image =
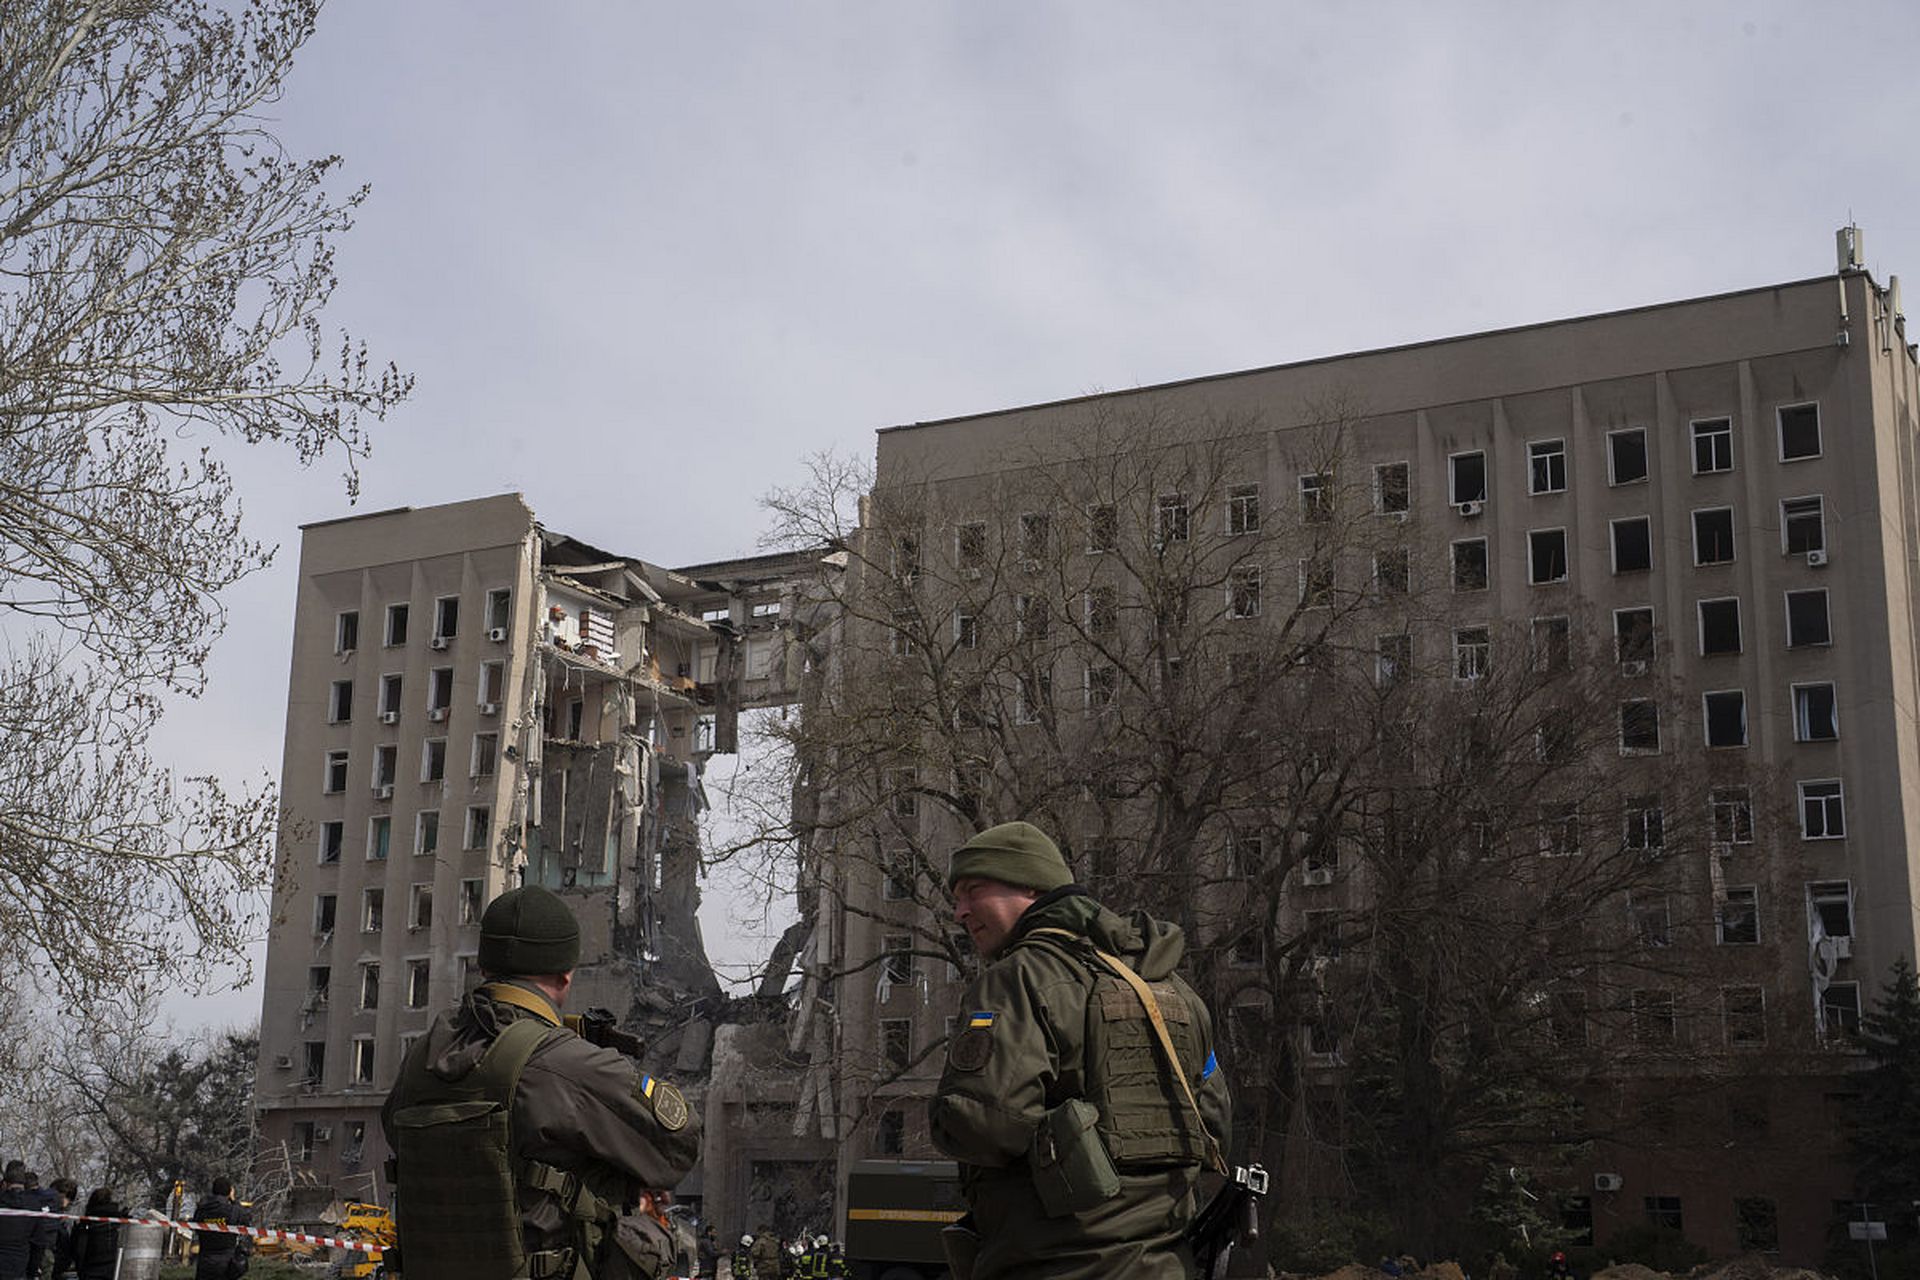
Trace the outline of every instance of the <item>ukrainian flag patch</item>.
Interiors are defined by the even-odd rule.
[[[977,1028],[991,1028],[997,1015],[991,1011],[976,1011],[969,1014],[967,1025],[968,1029]]]
[[[1202,1081],[1209,1079],[1218,1069],[1216,1054],[1211,1050],[1203,1066]]]
[[[652,1099],[657,1083],[653,1077],[643,1074],[641,1078],[641,1090],[644,1097]]]

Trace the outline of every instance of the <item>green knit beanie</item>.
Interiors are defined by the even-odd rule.
[[[478,959],[481,971],[497,976],[538,976],[564,974],[576,968],[580,953],[579,926],[570,908],[559,896],[542,887],[533,885],[510,890],[489,904],[482,917]]]
[[[1045,892],[1073,883],[1073,875],[1055,843],[1035,826],[1022,820],[997,825],[974,836],[952,855],[947,882],[950,890],[961,878],[977,877]]]

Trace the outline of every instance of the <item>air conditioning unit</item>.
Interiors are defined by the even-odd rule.
[[[1622,1176],[1616,1173],[1596,1173],[1593,1182],[1595,1190],[1605,1192],[1618,1192],[1624,1187],[1624,1180]]]
[[[381,784],[374,787],[374,793],[377,799],[384,800],[389,800],[393,797],[394,791],[394,785],[390,783],[386,784]]]
[[[329,1142],[332,1138],[332,1126],[327,1124],[316,1124],[313,1129],[313,1140],[317,1142]]]
[[[293,1059],[291,1055],[283,1054],[275,1057],[275,1065],[277,1069],[287,1070],[292,1068],[293,1064]]]
[[[1622,674],[1628,676],[1640,676],[1646,674],[1649,665],[1643,660],[1626,660],[1621,663]]]
[[[1399,510],[1382,513],[1390,520],[1397,523],[1404,523],[1408,521],[1410,513],[1405,510]]]
[[[1833,936],[1829,935],[1829,939],[1833,944],[1834,955],[1836,959],[1844,960],[1851,958],[1851,936]]]
[[[398,711],[388,710],[380,713],[380,722],[385,725],[398,725],[400,718],[400,714]]]
[[[488,630],[487,636],[490,641],[496,643],[503,642],[507,639],[508,633],[508,629],[504,627],[496,627]]]
[[[1311,867],[1303,869],[1301,877],[1302,883],[1307,886],[1322,887],[1330,886],[1333,882],[1334,874],[1332,868],[1318,867]]]
[[[1470,500],[1456,504],[1455,509],[1460,516],[1468,518],[1473,518],[1481,515],[1484,507],[1484,501]]]
[[[1826,567],[1828,560],[1828,554],[1823,548],[1806,551],[1806,562],[1809,567]]]
[[[446,720],[448,716],[448,709],[445,707],[435,707],[429,709],[428,716],[429,721],[436,722],[441,722]]]
[[[484,716],[493,716],[498,714],[499,710],[499,704],[495,702],[485,702],[480,705],[480,714]]]
[[[430,648],[434,650],[446,650],[450,644],[450,638],[442,635],[436,635],[430,639]]]

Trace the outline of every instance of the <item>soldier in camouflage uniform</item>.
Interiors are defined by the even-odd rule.
[[[948,876],[956,913],[987,965],[969,990],[929,1116],[934,1143],[958,1161],[970,1217],[947,1235],[956,1280],[1186,1280],[1197,1267],[1184,1235],[1197,1210],[1196,1187],[1203,1166],[1220,1167],[1219,1148],[1229,1140],[1230,1097],[1215,1056],[1211,1017],[1203,1002],[1174,971],[1185,950],[1182,930],[1138,912],[1124,919],[1077,887],[1055,843],[1031,824],[1016,821],[980,833],[954,854]],[[1116,965],[1147,986],[1162,1017],[1187,1087],[1174,1077],[1143,995]]]
[[[486,980],[451,1013],[441,1015],[408,1053],[382,1112],[382,1125],[397,1158],[399,1262],[406,1280],[620,1280],[666,1274],[674,1254],[670,1232],[645,1210],[644,1196],[672,1188],[697,1159],[701,1126],[680,1092],[613,1048],[590,1043],[562,1025],[561,1012],[580,952],[579,927],[565,901],[541,887],[527,886],[501,895],[483,913],[478,961]]]

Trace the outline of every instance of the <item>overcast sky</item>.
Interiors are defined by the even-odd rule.
[[[752,552],[763,522],[756,500],[815,449],[870,453],[876,427],[1781,282],[1833,271],[1833,230],[1857,219],[1874,275],[1920,271],[1911,121],[1920,120],[1920,13],[1909,3],[1802,4],[1066,3],[509,3],[334,0],[278,109],[278,133],[293,153],[343,155],[343,184],[373,187],[358,226],[338,247],[339,289],[329,316],[418,376],[418,394],[379,431],[358,509],[430,504],[518,489],[550,526],[670,566]],[[235,590],[205,699],[174,712],[165,740],[179,767],[238,776],[278,771],[300,523],[348,513],[337,470],[257,455],[239,461],[252,535],[283,546],[278,565]],[[220,1021],[252,1016],[257,995],[231,995],[201,1010]]]

